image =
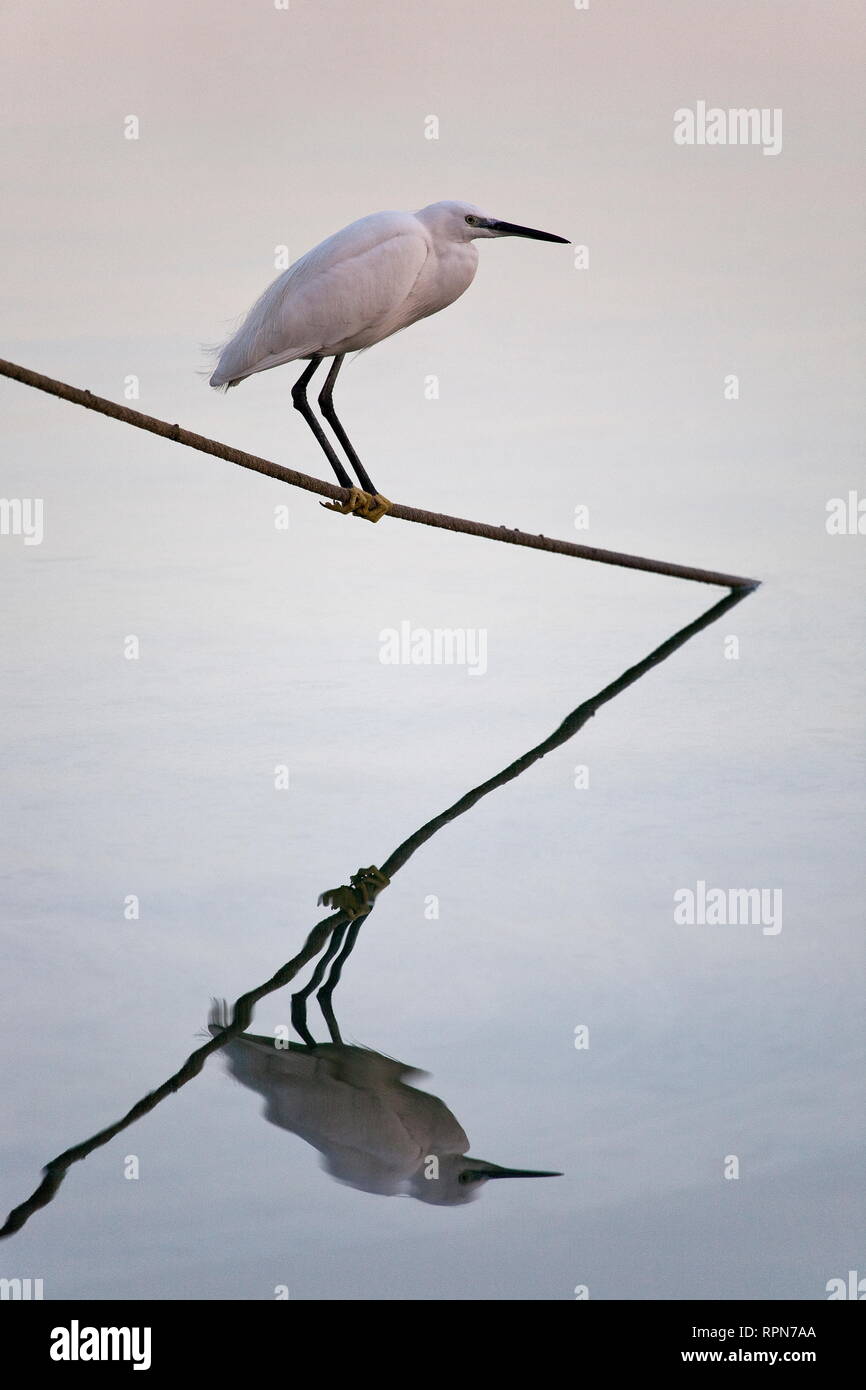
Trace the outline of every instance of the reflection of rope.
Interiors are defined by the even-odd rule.
[[[279,465],[147,415],[0,358],[0,374],[68,401],[230,462],[311,492],[343,502],[348,500],[353,489],[343,488]],[[759,581],[712,571],[610,551],[437,513],[393,503],[388,514],[394,518],[494,540],[607,564],[696,581],[726,588],[755,589]]]
[[[489,792],[519,776],[543,756],[572,737],[597,710],[675,652],[693,636],[717,620],[750,592],[743,586],[725,597],[589,700],[577,707],[546,740],[527,752],[488,781],[477,786],[439,816],[424,825],[394,851],[379,870],[374,867],[359,870],[350,880],[352,886],[326,892],[320,900],[329,899],[335,894],[352,893],[348,906],[355,912],[340,911],[314,925],[301,951],[264,983],[241,996],[235,1003],[231,1024],[190,1055],[182,1067],[160,1086],[137,1103],[118,1121],[51,1160],[43,1170],[43,1180],[27,1200],[12,1210],[0,1231],[0,1237],[11,1235],[23,1226],[34,1212],[52,1201],[69,1167],[112,1139],[197,1075],[209,1055],[220,1050],[249,1026],[256,1002],[290,982],[304,966],[322,952],[334,932],[351,924],[351,941],[375,905],[376,894],[435,832],[467,811]],[[366,907],[358,907],[361,897]]]
[[[747,596],[749,589],[741,588],[731,592],[700,617],[665,641],[648,656],[628,670],[597,694],[577,707],[546,740],[524,754],[492,778],[468,792],[449,808],[423,826],[399,846],[383,864],[380,872],[391,878],[415,851],[445,825],[453,821],[470,809],[484,796],[519,776],[537,761],[572,737],[603,706],[671,655],[692,637],[716,620]]]

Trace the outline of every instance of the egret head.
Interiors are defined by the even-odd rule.
[[[486,1182],[493,1179],[516,1178],[534,1178],[563,1175],[557,1172],[505,1168],[490,1162],[458,1154],[449,1154],[439,1157],[438,1170],[435,1177],[426,1166],[415,1174],[411,1180],[410,1195],[429,1204],[440,1205],[460,1205],[469,1203],[479,1196]]]
[[[415,215],[428,226],[434,235],[452,241],[469,241],[473,239],[514,236],[566,244],[568,240],[559,236],[501,220],[490,216],[474,205],[468,203],[452,201],[444,201],[427,206]]]

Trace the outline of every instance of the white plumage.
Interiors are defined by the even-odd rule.
[[[477,264],[477,251],[471,241],[438,249],[424,216],[433,210],[418,214],[386,212],[369,215],[334,234],[294,263],[270,285],[249,312],[239,330],[223,349],[210,385],[217,387],[232,384],[257,372],[298,359],[338,355],[366,348],[453,301],[471,284]]]

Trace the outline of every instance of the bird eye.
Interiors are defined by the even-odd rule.
[[[478,225],[478,217],[471,215],[466,215],[465,220],[468,225],[474,226]]]

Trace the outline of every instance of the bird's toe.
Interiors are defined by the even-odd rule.
[[[391,509],[392,503],[378,493],[372,494],[353,486],[348,492],[348,497],[342,502],[332,502],[319,504],[328,509],[344,515],[351,514],[371,522],[376,522]]]
[[[361,514],[364,509],[374,504],[374,499],[370,494],[357,487],[353,487],[348,490],[348,496],[344,501],[324,502],[320,504],[326,509],[335,511],[343,515],[352,514]]]
[[[391,510],[392,503],[380,494],[376,493],[371,497],[367,493],[368,503],[364,508],[359,508],[354,514],[371,522],[376,522]]]

